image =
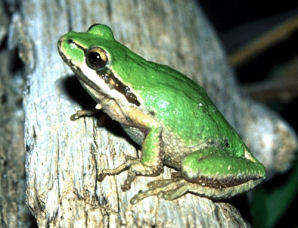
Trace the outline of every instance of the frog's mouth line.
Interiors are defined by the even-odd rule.
[[[124,96],[128,102],[137,106],[140,106],[140,103],[135,95],[128,86],[121,82],[110,69],[105,68],[103,69],[97,70],[96,73],[104,82],[104,83],[108,85],[111,90],[115,89],[116,90]],[[99,92],[101,88],[97,88],[98,86],[88,79],[84,74],[81,69],[74,64],[72,63],[71,59],[67,59],[62,50],[61,49],[61,45],[64,40],[59,40],[58,43],[58,49],[59,53],[62,58],[71,68],[75,74],[79,77],[81,81],[85,83],[89,86],[95,90]],[[84,52],[86,57],[86,48],[78,44],[71,40],[66,42],[73,42],[73,44]]]

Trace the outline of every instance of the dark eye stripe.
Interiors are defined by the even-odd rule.
[[[100,71],[98,71],[97,74],[108,84],[111,89],[115,89],[119,92],[125,96],[128,102],[134,104],[138,106],[140,106],[140,103],[135,95],[130,89],[129,87],[125,85],[118,79],[115,76],[111,71],[104,73]]]

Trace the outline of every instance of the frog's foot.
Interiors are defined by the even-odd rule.
[[[126,156],[126,162],[117,167],[118,168],[112,169],[105,169],[100,172],[97,177],[98,181],[103,181],[103,180],[106,176],[113,175],[117,175],[121,173],[122,171],[126,170],[130,167],[134,160],[135,162],[136,160],[137,159],[130,156]]]
[[[93,116],[99,112],[102,108],[102,105],[101,104],[97,104],[94,109],[88,110],[80,110],[75,113],[76,114],[71,115],[70,119],[73,121],[74,121],[82,117],[89,116]]]
[[[173,200],[178,198],[185,194],[189,189],[191,183],[182,178],[175,178],[173,179],[167,179],[154,181],[150,182],[147,184],[148,188],[148,190],[139,193],[133,197],[130,201],[131,204],[135,204],[145,198],[156,195],[160,198],[162,198],[168,200]]]
[[[135,180],[136,176],[156,176],[160,174],[163,170],[163,166],[155,166],[157,167],[143,165],[140,161],[135,158],[130,156],[126,156],[126,162],[114,169],[106,169],[102,170],[100,174],[98,176],[98,180],[101,181],[107,176],[110,175],[116,175],[120,173],[125,170],[128,170],[128,174],[126,179],[124,183],[121,187],[122,190],[125,191],[129,190],[131,186],[131,183]]]

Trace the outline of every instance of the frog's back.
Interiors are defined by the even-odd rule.
[[[238,152],[240,157],[243,152],[244,145],[241,139],[235,131],[227,122],[223,116],[218,110],[208,96],[205,90],[184,75],[166,66],[157,64],[153,73],[154,75],[150,76],[147,74],[148,87],[142,92],[145,99],[145,106],[155,113],[157,119],[158,119],[163,123],[164,127],[174,135],[184,141],[184,143],[190,147],[197,148],[205,146],[208,141],[210,144],[215,143],[227,147],[227,150],[234,154]],[[149,81],[148,77],[153,77]]]

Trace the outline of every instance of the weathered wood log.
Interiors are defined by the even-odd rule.
[[[216,202],[190,194],[172,202],[151,197],[142,201],[136,205],[129,205],[129,199],[140,190],[145,189],[148,182],[157,178],[137,178],[130,191],[122,192],[120,186],[126,176],[126,172],[114,177],[107,177],[102,183],[96,180],[97,173],[102,169],[116,167],[124,161],[125,155],[137,156],[136,147],[115,122],[98,128],[95,117],[85,118],[72,122],[69,117],[76,111],[82,108],[93,108],[92,100],[80,86],[69,69],[59,57],[56,46],[59,36],[71,30],[84,32],[92,23],[101,23],[109,25],[113,29],[115,37],[137,53],[151,60],[170,65],[189,76],[205,88],[210,96],[232,125],[237,129],[253,152],[265,164],[270,175],[287,168],[293,156],[293,152],[297,145],[296,137],[292,130],[280,119],[262,106],[251,101],[241,94],[235,82],[232,71],[227,63],[226,58],[215,34],[198,5],[193,1],[157,1],[135,1],[131,0],[91,1],[42,1],[26,0],[12,16],[10,43],[18,47],[19,54],[24,63],[27,80],[24,99],[25,118],[26,171],[27,193],[27,202],[40,227],[94,227],[143,226],[172,227],[199,226],[203,227],[226,226],[233,227],[246,226],[237,209],[226,203]],[[163,177],[169,177],[171,170],[166,168]]]

